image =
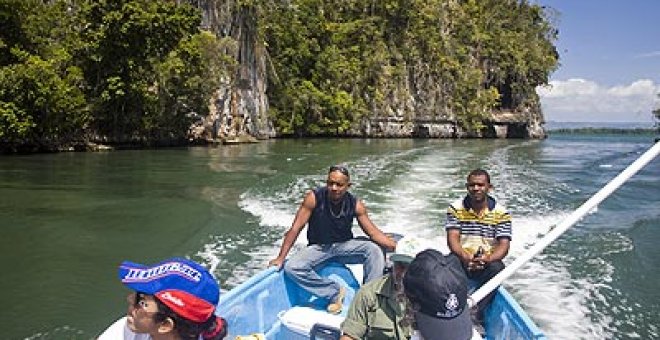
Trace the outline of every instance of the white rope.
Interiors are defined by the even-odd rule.
[[[539,253],[560,236],[611,194],[636,173],[657,156],[660,152],[660,142],[656,142],[654,146],[647,151],[589,199],[554,228],[544,237],[536,243],[525,253],[514,261],[503,270],[473,293],[469,298],[470,306],[474,305],[480,301],[487,295],[498,287],[502,282],[533,257]]]

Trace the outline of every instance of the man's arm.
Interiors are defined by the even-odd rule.
[[[345,319],[341,324],[340,327],[342,335],[339,340],[356,340],[364,338],[369,328],[369,309],[378,308],[375,295],[375,293],[367,288],[358,290],[351,303]]]
[[[512,222],[510,214],[502,207],[503,213],[497,216],[500,220],[497,226],[495,238],[496,242],[489,256],[484,257],[484,262],[488,262],[499,261],[506,257],[508,253],[510,247],[510,243],[512,232]]]
[[[362,201],[358,200],[356,207],[356,212],[358,223],[364,232],[376,243],[382,247],[389,250],[394,250],[396,247],[396,242],[383,233],[370,219],[368,215],[366,207]]]
[[[297,212],[290,228],[286,233],[278,256],[269,262],[269,266],[277,266],[280,270],[291,248],[297,239],[300,233],[307,223],[310,217],[312,212],[316,205],[314,191],[309,191],[306,195]]]
[[[473,258],[473,255],[469,253],[463,249],[460,240],[460,229],[447,229],[447,242],[449,249],[459,257],[464,264],[468,264]]]
[[[461,224],[456,216],[457,212],[453,205],[449,205],[446,215],[446,220],[444,228],[445,228],[447,237],[447,244],[451,252],[457,255],[462,262],[467,265],[473,258],[473,255],[463,249],[461,242]]]
[[[507,256],[510,246],[510,239],[507,237],[501,237],[496,240],[496,244],[493,248],[491,254],[483,257],[482,260],[487,263],[501,260]]]

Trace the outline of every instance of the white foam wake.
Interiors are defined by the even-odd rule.
[[[605,338],[605,329],[592,321],[588,307],[588,301],[596,293],[597,287],[585,280],[577,281],[571,277],[566,266],[570,262],[555,259],[551,260],[543,252],[522,267],[509,279],[505,281],[504,286],[511,291],[523,308],[534,320],[549,339],[577,339],[583,336]],[[539,239],[549,232],[553,226],[560,222],[569,213],[560,213],[541,216],[514,218],[514,238],[511,244],[510,252],[506,262],[510,262],[522,254]]]
[[[433,148],[425,147],[392,154],[385,157],[365,157],[347,164],[352,170],[352,178],[356,185],[351,190],[366,202],[371,219],[383,230],[431,240],[446,252],[444,224],[446,207],[449,203],[465,194],[464,184],[466,168],[483,166],[489,170],[497,187],[496,198],[507,205],[513,216],[513,237],[510,253],[505,262],[509,262],[519,256],[569,213],[556,211],[549,197],[571,194],[573,189],[537,171],[531,166],[520,166],[520,160],[511,160],[510,147],[498,149],[478,164],[468,162],[475,157],[464,150],[454,151],[450,148]],[[585,337],[607,338],[609,332],[606,326],[609,322],[605,317],[595,321],[589,309],[590,301],[600,299],[598,283],[571,278],[568,268],[570,261],[540,254],[504,283],[531,317],[536,321],[549,338],[570,339]],[[260,228],[254,234],[232,239],[226,236],[213,239],[198,255],[212,263],[226,254],[247,247],[250,252],[241,264],[231,268],[226,277],[231,277],[228,287],[244,280],[265,267],[265,263],[277,255],[284,231],[289,228],[304,192],[315,186],[319,176],[314,174],[293,181],[283,187],[269,188],[265,193],[252,189],[241,194],[239,204],[242,210],[254,216]],[[304,232],[298,238],[296,246],[300,247],[307,243]],[[606,275],[607,263],[602,264]],[[361,231],[355,227],[356,235]]]

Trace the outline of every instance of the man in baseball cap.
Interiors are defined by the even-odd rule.
[[[433,246],[431,242],[414,237],[404,237],[398,240],[395,252],[388,257],[392,265],[392,269],[389,274],[367,283],[360,288],[352,301],[345,319],[341,326],[341,340],[352,340],[356,339],[369,340],[383,339],[398,340],[410,339],[413,334],[412,322],[414,318],[414,314],[405,295],[403,285],[403,278],[408,267],[418,252]]]
[[[215,309],[219,299],[219,286],[212,274],[196,262],[181,258],[172,258],[150,266],[125,261],[121,264],[118,272],[120,281],[128,288],[132,290],[128,297],[128,307],[127,316],[117,321],[100,336],[97,340],[116,339],[124,340],[195,339],[223,339],[227,332],[226,320],[214,315]]]
[[[413,305],[417,327],[423,338],[428,339],[466,340],[472,338],[472,327],[467,300],[468,296],[468,280],[460,261],[454,254],[444,255],[438,251],[432,249],[428,249],[419,253],[410,264],[403,280],[406,295]]]

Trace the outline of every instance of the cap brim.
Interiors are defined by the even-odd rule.
[[[390,255],[390,260],[391,262],[404,263],[408,264],[412,262],[414,258],[408,255],[400,254],[395,253],[395,254]]]
[[[131,270],[138,269],[147,269],[153,266],[148,266],[128,261],[124,261],[119,267],[118,271],[118,275],[121,282],[128,288],[134,291],[150,295],[154,295],[156,293],[161,290],[161,286],[158,281],[135,282],[128,280],[124,280]]]
[[[467,340],[472,338],[472,324],[469,313],[468,308],[464,308],[463,312],[459,315],[450,319],[432,317],[420,312],[416,312],[415,315],[417,326],[421,334],[424,339],[436,339],[459,340]]]

